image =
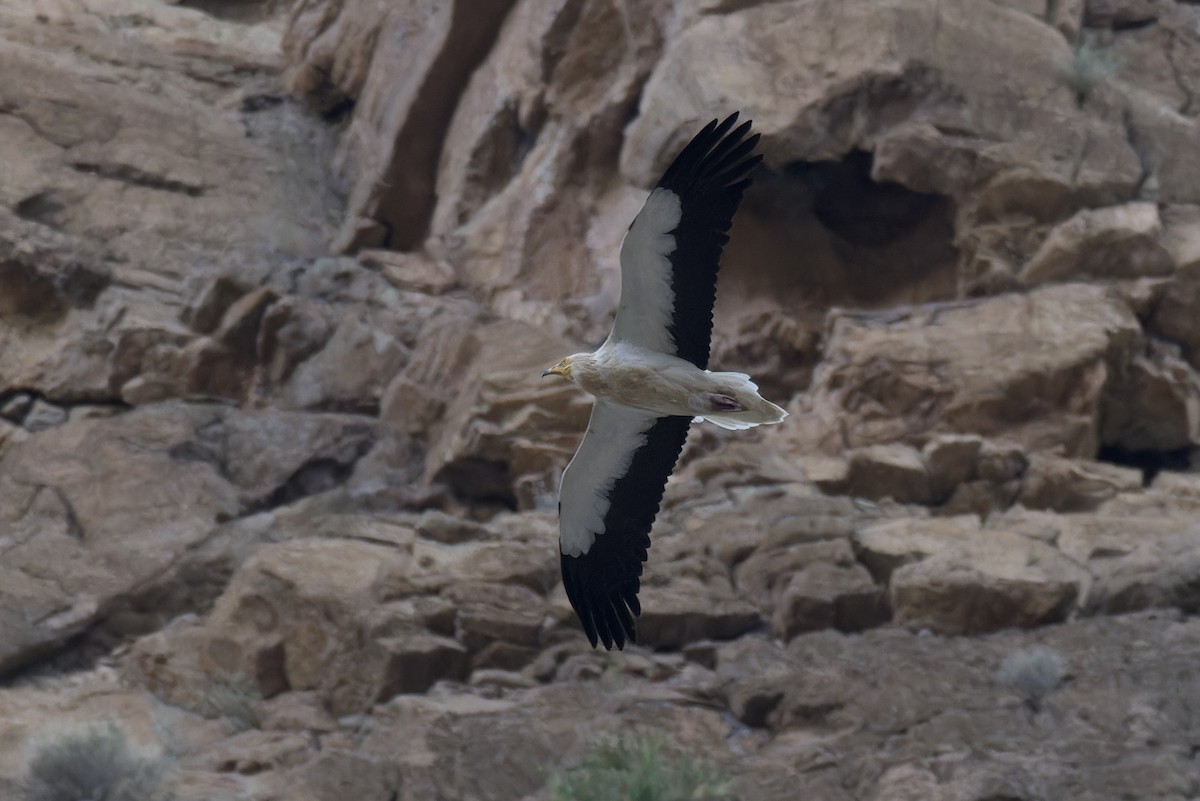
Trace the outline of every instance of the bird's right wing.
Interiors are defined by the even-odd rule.
[[[678,356],[705,370],[708,364],[719,260],[736,210],[750,181],[748,175],[763,157],[751,155],[760,135],[746,137],[752,125],[749,121],[731,131],[738,116],[736,112],[719,124],[714,119],[683,149],[662,176],[627,233],[620,254],[622,281],[621,296],[611,339]]]
[[[624,646],[626,639],[636,641],[635,617],[641,613],[638,597],[642,568],[650,543],[649,533],[661,502],[665,485],[684,445],[691,417],[660,416],[597,399],[582,443],[563,476],[559,502],[561,568],[565,590],[593,647],[600,639],[607,648]]]

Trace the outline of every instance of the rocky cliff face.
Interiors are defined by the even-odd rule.
[[[728,771],[730,797],[757,799],[1186,799],[1200,795],[1200,621],[1200,477],[1192,470],[1200,429],[1200,6],[1180,0],[674,0],[293,0],[6,0],[0,25],[0,797],[17,797],[40,748],[93,721],[116,721],[138,755],[163,764],[160,793],[183,799],[545,799],[548,779],[607,733],[658,732]],[[604,336],[619,290],[618,243],[660,170],[701,123],[737,108],[755,120],[766,161],[735,223],[719,286],[713,365],[748,370],[793,416],[774,429],[735,435],[698,426],[668,487],[644,581],[642,646],[616,656],[587,649],[557,579],[555,489],[590,407],[574,390],[537,380],[545,365]]]

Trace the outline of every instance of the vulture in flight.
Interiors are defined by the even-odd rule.
[[[761,155],[752,155],[760,135],[749,136],[750,121],[735,128],[736,112],[723,121],[713,120],[693,138],[666,170],[627,233],[620,251],[622,294],[611,333],[596,352],[570,355],[543,373],[568,379],[596,397],[587,430],[575,455],[563,474],[559,499],[561,571],[566,593],[593,647],[602,641],[607,649],[636,641],[635,619],[640,613],[640,577],[650,544],[649,532],[692,422],[706,420],[729,430],[781,422],[788,413],[761,397],[749,375],[707,370],[719,262],[734,215]]]

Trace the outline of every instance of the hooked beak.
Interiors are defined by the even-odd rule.
[[[568,366],[562,362],[561,362],[545,370],[542,374],[543,378],[550,375],[558,375],[563,377],[567,377]]]

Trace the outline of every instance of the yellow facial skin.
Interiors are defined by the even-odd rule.
[[[571,380],[571,359],[568,357],[561,360],[560,362],[544,371],[542,375],[543,378],[549,375],[558,375]]]

